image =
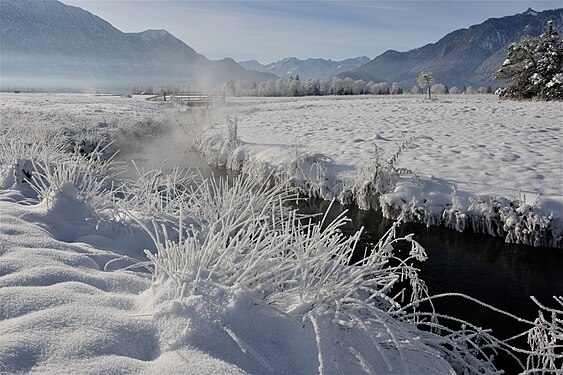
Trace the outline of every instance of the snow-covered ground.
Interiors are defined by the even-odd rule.
[[[479,215],[488,216],[492,206],[518,201],[522,211],[548,217],[553,214],[554,237],[561,233],[563,213],[563,108],[559,102],[523,102],[499,100],[495,95],[447,95],[428,102],[423,96],[386,96],[279,98],[230,98],[229,116],[238,118],[238,135],[242,143],[231,151],[231,166],[242,165],[244,158],[264,161],[281,171],[309,153],[313,162],[325,155],[333,161],[321,162],[323,174],[313,172],[312,180],[324,179],[326,187],[319,192],[326,198],[342,197],[342,191],[357,189],[364,183],[376,150],[386,159],[398,149],[403,139],[426,137],[403,149],[393,167],[409,169],[419,177],[414,182],[409,174],[401,176],[397,186],[378,202],[380,206],[392,205],[386,212],[409,211],[418,206],[420,222],[445,224],[444,211],[455,208],[464,218],[448,225],[458,229],[471,226],[486,232],[498,232],[498,228],[484,228],[488,224],[476,222]],[[504,236],[511,231],[510,223],[523,219],[521,213],[503,212],[504,217],[498,219]],[[223,151],[223,163],[228,163],[228,155]],[[451,199],[454,185],[456,197]],[[306,174],[312,172],[308,163]],[[532,207],[523,208],[525,202]]]
[[[457,331],[442,330],[442,335],[418,329],[432,322],[418,312],[418,298],[425,298],[425,289],[410,261],[392,263],[391,237],[374,248],[368,258],[354,267],[347,267],[357,236],[344,238],[335,225],[303,227],[281,203],[288,192],[283,186],[267,187],[260,178],[219,185],[188,185],[184,173],[140,173],[135,182],[114,186],[105,176],[116,166],[99,159],[89,143],[113,141],[112,148],[123,150],[124,159],[132,156],[158,162],[197,144],[218,163],[243,164],[253,172],[272,166],[294,171],[330,158],[321,191],[327,194],[354,184],[355,174],[372,154],[375,144],[389,152],[401,138],[401,126],[414,125],[415,113],[397,113],[393,110],[411,105],[429,113],[464,113],[459,122],[473,124],[474,130],[438,130],[433,124],[417,125],[435,140],[418,139],[419,147],[406,149],[400,157],[403,166],[417,171],[423,184],[433,181],[437,187],[458,183],[458,196],[480,192],[506,193],[521,186],[511,186],[505,154],[497,156],[495,142],[467,113],[487,110],[490,118],[501,109],[510,114],[520,105],[522,116],[513,119],[522,126],[526,109],[535,110],[538,148],[552,146],[556,149],[542,152],[547,168],[523,145],[536,139],[517,127],[505,135],[524,148],[519,154],[538,174],[546,172],[542,184],[529,177],[529,191],[541,190],[555,208],[560,203],[561,156],[560,109],[545,103],[497,103],[490,97],[463,97],[427,103],[422,98],[238,99],[225,110],[185,112],[170,103],[150,103],[141,98],[48,94],[1,94],[0,143],[0,373],[352,373],[450,373],[467,371],[489,373],[494,370],[486,355],[474,350],[476,342],[506,347],[479,328],[466,324]],[[453,154],[476,158],[480,147],[454,142],[438,145],[448,139],[479,139],[495,160],[482,166],[501,171],[497,185],[471,180],[449,164],[466,165]],[[551,355],[547,330],[562,338],[561,327],[546,320],[531,329],[533,360],[528,366],[560,366],[562,357]],[[400,177],[395,193],[417,192],[411,178]],[[412,306],[392,286],[401,281],[410,286]],[[238,117],[238,140],[231,129],[229,141],[224,116]],[[413,241],[409,259],[425,260],[425,252]],[[497,117],[496,134],[514,118]],[[447,167],[428,167],[434,154]],[[375,110],[382,111],[374,126],[366,123]],[[80,153],[65,148],[73,141]],[[435,197],[427,184],[425,194]]]
[[[242,141],[262,145],[279,144],[291,146],[298,144],[307,151],[323,153],[332,158],[351,178],[355,178],[355,171],[373,155],[375,146],[386,151],[395,151],[395,143],[401,143],[401,137],[427,136],[433,139],[417,141],[419,147],[406,152],[400,158],[399,165],[413,170],[422,178],[430,178],[446,184],[457,184],[460,190],[476,193],[518,195],[519,191],[526,194],[540,194],[544,200],[554,200],[563,204],[563,133],[563,108],[559,102],[521,102],[500,100],[493,95],[455,95],[443,96],[434,101],[425,100],[424,96],[371,96],[328,98],[233,99],[233,114],[239,117],[239,134]],[[276,164],[281,158],[273,159]]]

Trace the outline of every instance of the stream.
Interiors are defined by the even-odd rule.
[[[539,309],[529,296],[534,296],[545,306],[556,308],[558,306],[551,296],[563,296],[563,250],[550,248],[536,248],[522,245],[506,244],[503,239],[469,232],[462,233],[442,227],[428,227],[424,225],[407,223],[400,226],[396,234],[400,237],[414,232],[414,239],[424,247],[428,256],[427,261],[418,264],[420,278],[425,281],[430,295],[445,293],[462,293],[522,318],[533,321],[537,318]],[[448,297],[435,300],[434,305],[438,313],[456,317],[483,328],[491,328],[496,338],[505,339],[527,330],[530,326],[519,323],[513,319],[461,297]],[[329,212],[328,218],[334,218],[347,208],[347,215],[352,221],[342,229],[345,234],[352,234],[364,226],[364,230],[358,251],[361,255],[366,245],[375,244],[394,222],[383,218],[380,212],[360,210],[353,206],[343,207],[335,202]],[[307,213],[325,212],[329,206],[329,202],[319,199],[309,199],[308,202],[301,202],[298,206],[300,212]],[[509,374],[519,372],[515,362],[501,356],[495,363]],[[525,339],[512,343],[525,348]],[[408,251],[410,245],[403,249]]]

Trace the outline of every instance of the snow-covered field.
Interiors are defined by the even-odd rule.
[[[401,143],[401,137],[427,136],[433,139],[416,142],[420,146],[403,154],[398,165],[413,170],[423,179],[430,178],[446,184],[457,184],[460,190],[476,193],[518,195],[519,191],[530,195],[539,193],[545,201],[553,200],[563,204],[563,142],[563,108],[559,102],[522,102],[499,100],[493,95],[445,95],[434,101],[425,100],[424,96],[400,96],[370,96],[330,98],[284,98],[234,99],[233,114],[239,117],[239,135],[243,141],[262,145],[279,144],[291,146],[296,144],[311,152],[321,152],[332,158],[350,178],[355,177],[355,171],[373,155],[375,146],[385,151],[395,151],[395,143]]]
[[[350,202],[349,190],[357,194],[373,175],[373,162],[376,148],[384,160],[397,151],[404,140],[423,137],[402,150],[394,167],[407,169],[419,176],[413,180],[410,174],[402,175],[396,187],[383,192],[375,206],[381,206],[388,217],[396,217],[401,211],[413,220],[429,224],[442,224],[458,229],[471,226],[487,233],[508,236],[510,241],[532,244],[562,245],[556,240],[562,229],[563,207],[563,108],[559,102],[521,102],[500,100],[492,95],[448,95],[429,102],[422,96],[390,96],[279,98],[252,98],[232,99],[229,115],[238,118],[238,135],[243,144],[231,151],[235,160],[255,159],[269,163],[279,170],[294,168],[298,158],[317,161],[322,170],[320,174],[307,163],[302,163],[315,193],[329,199],[336,196],[345,202]],[[534,242],[533,235],[528,238],[521,233],[544,224],[553,215],[553,240]],[[545,218],[523,218],[533,213]],[[507,209],[512,202],[520,211]],[[355,196],[356,204],[367,205]],[[515,228],[523,221],[528,222],[519,229]],[[223,152],[224,163],[228,163],[228,156]],[[319,154],[329,157],[330,161],[323,160]],[[455,218],[449,213],[456,209]],[[452,198],[454,184],[456,198]],[[228,165],[237,168],[237,162]]]
[[[353,267],[348,266],[358,235],[346,238],[338,230],[338,222],[325,228],[295,220],[295,213],[281,204],[292,194],[289,184],[270,186],[260,178],[240,178],[232,184],[203,182],[169,166],[161,173],[142,170],[165,158],[179,164],[190,146],[198,146],[209,160],[265,174],[271,168],[287,172],[277,177],[311,189],[314,181],[318,193],[337,196],[356,183],[355,179],[376,147],[392,152],[405,129],[406,137],[424,135],[434,140],[418,139],[416,149],[409,145],[400,156],[400,166],[416,171],[425,194],[437,207],[449,197],[449,185],[457,183],[460,208],[465,197],[480,193],[541,192],[546,199],[542,210],[561,207],[561,108],[545,103],[498,103],[491,97],[456,97],[428,103],[420,97],[311,99],[236,99],[230,107],[211,111],[182,111],[171,103],[151,103],[139,98],[60,94],[1,94],[0,143],[0,373],[385,373],[493,373],[487,346],[502,350],[507,345],[468,323],[452,331],[443,327],[441,333],[421,329],[438,324],[418,310],[418,303],[426,297],[425,287],[409,259],[425,260],[425,251],[409,238],[412,246],[405,262],[394,260],[392,233],[370,251],[366,259]],[[563,337],[560,312],[530,324],[530,357],[523,367],[560,368],[563,358],[551,346]],[[108,178],[121,165],[106,161],[109,151],[122,150],[122,158],[146,159],[134,181],[121,182]],[[380,196],[415,194],[422,188],[408,176],[401,175],[394,190]],[[540,175],[510,176],[510,167],[520,168],[514,157]],[[380,169],[392,178],[380,187],[391,186],[395,170],[387,164]],[[236,138],[233,121],[227,131],[225,116],[238,118]],[[496,180],[474,179],[482,172],[491,173]],[[112,142],[107,150],[96,150],[94,144]],[[396,289],[399,282],[408,289],[404,295]],[[313,171],[325,179],[310,180]],[[533,149],[524,145],[537,141]]]

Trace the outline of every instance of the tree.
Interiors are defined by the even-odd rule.
[[[260,96],[268,97],[275,96],[275,83],[271,80],[267,80],[269,81],[263,81],[258,84],[257,91],[257,95]]]
[[[314,96],[322,95],[321,94],[321,87],[320,89],[321,84],[320,79],[316,78],[308,78],[305,82],[303,90],[304,90],[305,95]]]
[[[442,95],[447,94],[448,90],[446,85],[439,83],[438,83],[431,86],[431,92],[435,94],[439,94]]]
[[[349,77],[345,77],[343,81],[343,94],[345,95],[349,95],[353,94],[354,79],[353,81],[353,79]]]
[[[356,80],[352,83],[352,87],[351,87],[353,96],[354,95],[361,95],[365,93],[366,89],[366,85],[364,81],[362,80]]]
[[[276,81],[276,88],[275,86],[276,95],[284,97],[284,96],[288,96],[288,84],[286,80],[281,78]]]
[[[411,89],[411,93],[414,94],[420,94],[422,92],[420,87],[417,85],[416,85]]]
[[[296,79],[290,80],[290,81],[288,85],[288,95],[291,96],[301,96],[302,94],[302,86],[300,80]]]
[[[236,96],[236,88],[234,82],[231,80],[230,80],[226,82],[223,89],[228,96]]]
[[[342,79],[338,77],[334,76],[332,77],[331,88],[331,94],[336,95],[343,95],[344,93],[343,79]]]
[[[435,82],[435,80],[432,73],[430,72],[421,72],[417,80],[418,85],[420,86],[422,90],[428,89],[429,100],[430,98],[431,100],[431,87]]]
[[[554,29],[553,21],[549,21],[545,32],[539,37],[524,36],[519,42],[512,43],[508,48],[508,55],[501,68],[495,73],[494,78],[508,81],[506,87],[500,91],[500,96],[517,99],[527,99],[536,98],[546,100],[563,100],[563,40]]]
[[[395,95],[404,93],[401,87],[398,82],[393,82],[391,86],[391,94]]]

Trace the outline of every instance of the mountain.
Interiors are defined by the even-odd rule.
[[[229,59],[211,61],[165,30],[148,30],[138,33],[124,33],[102,19],[80,8],[66,5],[56,0],[1,0],[0,5],[0,49],[1,87],[25,87],[51,89],[125,89],[134,85],[161,84],[179,84],[195,80],[211,83],[218,83],[233,79],[245,79],[259,81],[278,78],[272,74],[248,71]]]
[[[508,45],[526,35],[537,36],[544,32],[548,21],[553,20],[559,32],[563,35],[563,9],[550,10],[539,12],[529,9],[524,13],[498,18],[491,18],[480,24],[472,26],[467,29],[460,29],[448,34],[437,42],[405,52],[389,50],[359,68],[339,74],[339,76],[378,82],[385,81],[390,82],[398,82],[405,88],[409,89],[416,84],[416,79],[422,70],[432,72],[437,82],[459,87],[472,85],[476,87],[483,86],[498,86],[500,82],[492,80],[492,74],[498,69],[506,58]]]
[[[265,65],[261,64],[257,61],[253,60],[239,62],[239,65],[247,69],[263,72],[273,73],[283,78],[299,75],[302,80],[309,78],[314,78],[326,79],[331,76],[336,75],[342,72],[355,69],[371,61],[368,57],[363,56],[339,61],[335,61],[328,59],[312,58],[301,60],[294,57],[290,57],[276,62]]]

